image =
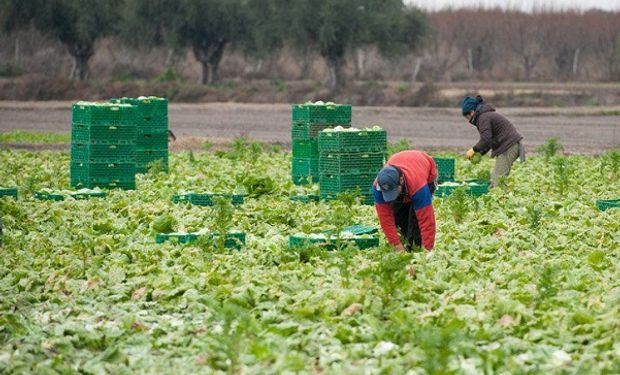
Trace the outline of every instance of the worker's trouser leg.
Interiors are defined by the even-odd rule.
[[[399,201],[392,202],[392,207],[395,219],[396,226],[401,234],[405,236],[408,242],[407,246],[408,250],[413,250],[413,243],[419,247],[421,246],[421,234],[416,215],[411,203],[403,203]]]
[[[491,180],[491,188],[497,185],[498,181],[501,177],[508,176],[511,170],[513,163],[519,158],[520,148],[520,143],[516,143],[507,150],[502,154],[497,156],[496,159],[495,166],[492,173]]]

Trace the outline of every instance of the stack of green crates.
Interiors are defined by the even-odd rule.
[[[136,144],[137,148],[136,155],[136,173],[146,173],[149,163],[159,160],[163,171],[168,171],[168,99],[150,96],[152,97],[126,98],[121,98],[118,102],[133,105],[137,107],[136,122],[137,127],[136,138]]]
[[[387,149],[387,135],[385,130],[378,127],[358,130],[346,129],[339,131],[329,129],[322,131],[319,136],[319,151],[320,155],[319,170],[320,195],[322,199],[332,199],[342,192],[359,190],[365,203],[372,204],[373,200],[372,191],[372,185],[379,170],[384,166]]]
[[[318,137],[320,131],[338,126],[346,127],[350,127],[351,119],[351,106],[328,103],[316,102],[318,103],[294,104],[292,109],[292,179],[295,184],[301,185],[306,183],[319,181],[319,160]]]
[[[124,104],[79,102],[73,105],[70,173],[72,186],[78,188],[112,188],[135,189],[136,157],[136,106]]]

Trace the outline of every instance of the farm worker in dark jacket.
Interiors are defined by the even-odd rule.
[[[405,251],[405,247],[401,244],[397,230],[407,239],[408,244],[407,248],[411,250],[414,243],[429,251],[433,249],[435,240],[436,227],[434,211],[432,204],[432,196],[435,190],[435,180],[437,176],[437,170],[434,160],[428,155],[420,151],[410,150],[400,152],[393,155],[379,172],[373,186],[373,191],[375,206],[382,229],[389,243],[393,245],[397,252]]]
[[[473,97],[468,97],[463,98],[462,107],[462,113],[472,125],[476,127],[480,135],[480,139],[477,144],[467,151],[466,155],[468,159],[471,159],[475,153],[485,154],[491,149],[491,157],[496,158],[496,162],[491,177],[491,186],[495,186],[499,178],[505,176],[509,175],[512,165],[519,157],[523,163],[525,160],[525,153],[521,141],[523,138],[517,131],[511,122],[503,116],[496,112],[494,108],[484,102],[481,96]]]

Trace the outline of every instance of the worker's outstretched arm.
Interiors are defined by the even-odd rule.
[[[413,209],[414,209],[420,230],[422,242],[422,247],[430,251],[434,248],[436,229],[436,225],[434,211],[432,204],[432,195],[428,185],[425,185],[414,194],[412,198]]]

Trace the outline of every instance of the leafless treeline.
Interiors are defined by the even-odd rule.
[[[598,12],[525,13],[497,10],[457,10],[428,14],[432,30],[422,54],[424,66],[435,79],[483,78],[505,80],[616,80],[620,78],[620,13]]]
[[[463,80],[538,81],[620,81],[620,12],[548,12],[526,13],[496,9],[461,9],[427,13],[428,31],[424,44],[412,55],[383,58],[371,48],[350,52],[346,73],[358,79],[375,80],[457,81]],[[123,45],[115,39],[107,39],[99,43],[93,62],[93,77],[104,79],[121,76],[125,78],[151,78],[171,70],[190,80],[199,79],[199,65],[189,53],[178,55],[164,49],[137,51]],[[314,55],[298,56],[291,49],[286,48],[260,60],[244,56],[238,50],[227,53],[222,63],[221,73],[224,79],[243,79],[260,78],[289,80],[324,77],[326,68],[319,57]],[[0,38],[0,64],[20,66],[26,73],[64,76],[71,68],[71,61],[58,43],[42,37],[34,29]]]

